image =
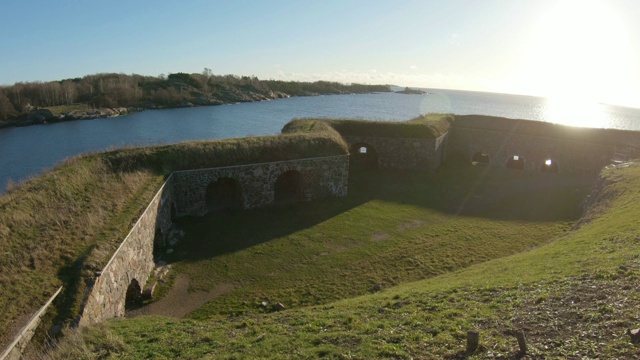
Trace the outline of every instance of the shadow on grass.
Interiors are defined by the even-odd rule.
[[[582,214],[581,203],[596,181],[596,175],[564,174],[516,170],[463,163],[450,163],[435,174],[390,172],[381,172],[376,175],[375,183],[370,190],[372,197],[381,200],[401,203],[430,208],[445,213],[462,216],[470,216],[498,220],[541,222],[564,220],[568,221],[577,220]],[[358,188],[358,183],[363,181],[362,177],[357,177],[355,187]]]
[[[229,210],[213,212],[203,217],[186,217],[179,220],[178,225],[186,230],[187,235],[181,243],[174,256],[166,258],[169,262],[199,260],[237,251],[281,237],[313,226],[341,214],[366,202],[365,198],[347,197],[342,199],[327,199],[306,203],[299,203],[267,208],[248,210]]]
[[[396,171],[362,171],[350,173],[349,194],[346,198],[321,200],[253,210],[230,210],[211,213],[203,217],[181,219],[178,225],[187,230],[187,236],[175,253],[167,257],[168,261],[195,261],[237,251],[306,229],[373,200],[378,200],[427,208],[455,216],[470,216],[498,220],[537,222],[577,220],[581,214],[581,203],[595,181],[593,176],[531,172],[465,164],[451,164],[440,169],[436,174]]]

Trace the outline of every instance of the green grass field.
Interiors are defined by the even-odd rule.
[[[233,284],[233,289],[181,319],[153,316],[109,321],[98,326],[70,332],[51,358],[94,358],[167,359],[314,358],[369,359],[373,358],[474,359],[518,357],[515,331],[524,329],[529,345],[527,359],[638,358],[640,352],[625,335],[626,329],[639,327],[637,281],[640,274],[640,230],[637,225],[640,201],[640,167],[604,171],[598,192],[590,193],[595,179],[471,166],[448,166],[433,176],[404,173],[361,174],[353,177],[348,198],[302,204],[274,209],[218,214],[202,219],[184,220],[187,237],[172,260],[174,273],[190,276],[192,292],[207,291],[221,284]],[[467,330],[480,330],[480,346],[474,354],[464,353]],[[279,301],[288,309],[274,312],[270,306]],[[588,194],[590,212],[581,212]]]

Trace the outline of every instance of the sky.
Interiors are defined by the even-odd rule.
[[[50,81],[108,72],[157,76],[177,72],[200,73],[207,67],[215,74],[253,75],[259,78],[304,81],[328,80],[346,83],[391,84],[402,86],[483,91],[544,96],[578,102],[592,101],[640,108],[640,1],[634,0],[339,0],[308,1],[290,0],[256,1],[152,0],[64,0],[0,0],[0,85],[11,85],[17,82]]]

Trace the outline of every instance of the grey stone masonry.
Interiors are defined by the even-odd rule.
[[[48,301],[33,315],[29,321],[16,336],[14,340],[0,355],[0,360],[16,360],[20,359],[27,346],[34,335],[41,321],[42,316],[45,314],[48,308],[63,289],[61,286]]]
[[[81,326],[100,322],[108,318],[124,316],[126,295],[129,284],[135,279],[140,285],[144,287],[154,266],[154,241],[157,235],[165,235],[169,232],[171,225],[171,211],[172,201],[171,186],[166,185],[172,182],[171,176],[161,188],[102,271],[98,274],[93,285],[86,296],[79,324]]]
[[[349,159],[348,155],[314,158],[255,164],[173,172],[172,183],[177,214],[182,215],[203,216],[207,211],[206,196],[207,186],[221,178],[229,178],[235,180],[241,186],[242,200],[242,208],[248,209],[268,206],[274,204],[275,184],[280,175],[288,171],[298,171],[302,178],[302,188],[304,192],[304,200],[311,200],[326,197],[339,197],[346,196],[348,183],[348,169]]]
[[[406,138],[362,137],[363,136],[343,136],[352,152],[354,151],[353,147],[361,144],[365,144],[373,148],[377,155],[378,159],[378,168],[385,169],[418,170],[422,170],[435,171],[441,164],[445,157],[447,134],[444,134],[439,137],[434,139]]]

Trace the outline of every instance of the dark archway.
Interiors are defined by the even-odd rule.
[[[209,184],[206,191],[206,203],[208,211],[217,211],[231,209],[238,209],[242,208],[242,190],[241,186],[237,180],[227,177],[223,177]]]
[[[490,159],[488,154],[486,153],[481,152],[477,152],[473,155],[472,159],[472,163],[477,164],[486,164],[486,165],[490,164]]]
[[[350,149],[350,168],[356,170],[378,170],[378,158],[376,150],[371,145],[364,143],[357,143],[352,145]]]
[[[291,171],[287,171],[281,174],[277,179],[274,185],[274,202],[277,204],[284,204],[296,202],[304,200],[304,195],[302,175],[297,171],[293,170]]]
[[[542,165],[539,171],[553,173],[558,173],[558,165],[556,161],[552,159],[547,159]]]
[[[129,285],[127,289],[125,301],[125,310],[127,311],[132,310],[138,308],[142,305],[142,291],[141,287],[139,283],[136,279],[133,279]]]
[[[523,157],[518,155],[513,155],[507,162],[506,168],[511,169],[523,170],[525,166],[525,161]]]

